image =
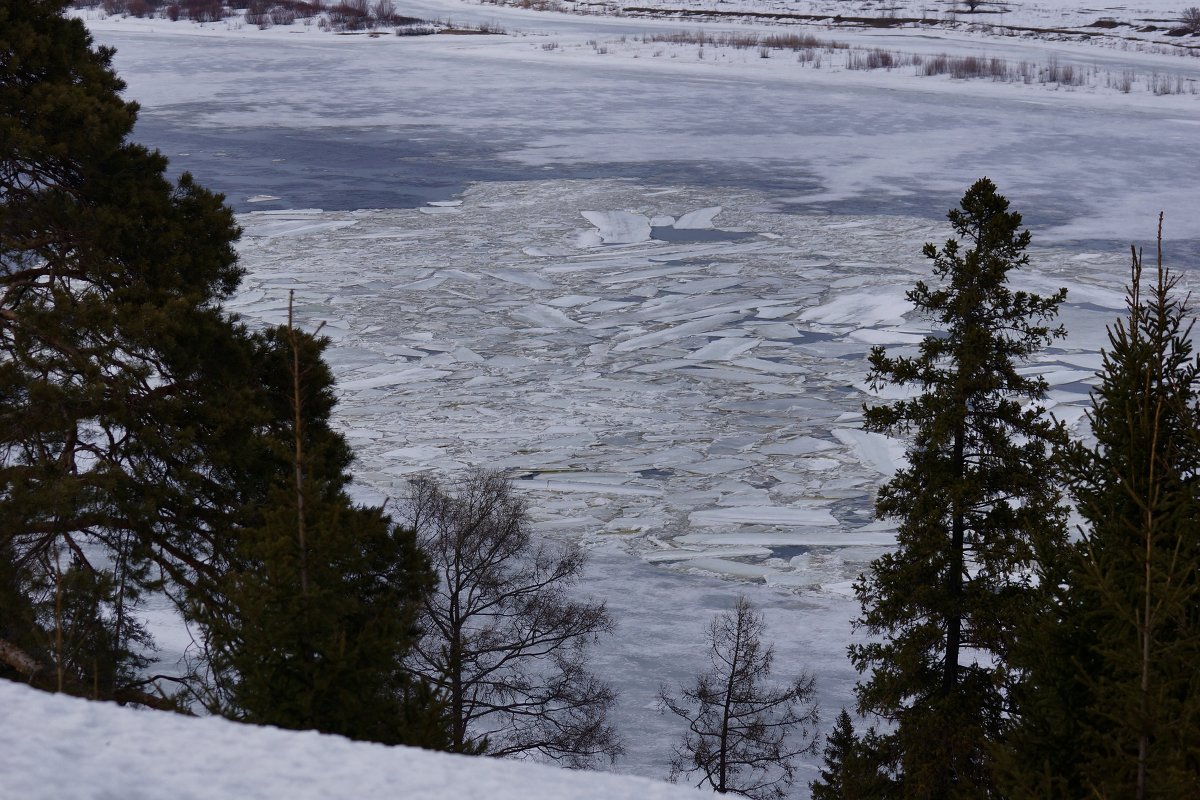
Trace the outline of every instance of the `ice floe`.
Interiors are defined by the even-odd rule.
[[[681,216],[672,226],[676,229],[684,230],[705,229],[712,229],[714,219],[722,210],[721,205],[689,212]]]
[[[596,227],[602,242],[606,244],[627,244],[650,240],[651,230],[650,220],[643,215],[625,211],[581,211],[582,216]]]

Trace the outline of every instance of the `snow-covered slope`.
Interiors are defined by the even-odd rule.
[[[408,800],[661,800],[696,796],[692,790],[646,779],[599,773],[573,772],[545,766],[354,742],[341,737],[238,724],[215,718],[195,719],[48,694],[0,679],[0,796],[25,800],[185,800],[205,798],[224,800],[302,800],[306,798],[404,798]]]

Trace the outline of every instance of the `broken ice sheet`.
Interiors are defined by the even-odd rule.
[[[869,518],[873,490],[903,459],[903,445],[858,429],[870,342],[909,346],[918,335],[897,274],[925,268],[918,251],[898,253],[896,240],[936,241],[945,236],[942,222],[891,217],[833,219],[773,213],[767,197],[672,186],[657,208],[656,194],[624,181],[480,184],[466,191],[453,218],[406,210],[242,216],[247,232],[239,247],[248,274],[241,293],[229,303],[252,324],[284,321],[289,287],[298,289],[297,321],[309,330],[323,320],[340,338],[329,359],[339,383],[338,423],[356,443],[356,478],[388,497],[414,472],[455,476],[469,463],[533,477],[517,485],[528,497],[539,534],[608,543],[640,554],[668,550],[705,552],[714,574],[805,590],[842,584],[895,534],[856,527],[852,520]],[[1098,365],[1106,312],[1083,306],[1071,311],[1072,338],[1034,368],[1060,381],[1054,411],[1079,425],[1088,398],[1077,391]],[[725,226],[771,234],[749,242],[646,242],[649,223],[684,211],[719,207]],[[1121,255],[1075,263],[1043,250],[1032,261],[1068,265],[1047,280],[1057,285],[1122,286],[1127,265]],[[635,209],[640,212],[600,212],[592,221],[593,249],[574,249],[581,209]],[[776,563],[783,547],[816,547],[788,570]],[[830,222],[859,222],[860,228],[829,228]],[[818,551],[825,545],[847,554],[836,558]]]

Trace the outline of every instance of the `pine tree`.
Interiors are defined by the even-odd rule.
[[[393,526],[379,509],[356,507],[345,495],[350,451],[329,426],[332,382],[316,340],[279,331],[251,334],[221,309],[242,278],[233,247],[238,232],[230,209],[186,175],[173,185],[165,177],[166,159],[128,141],[138,109],[122,100],[110,49],[95,49],[81,21],[64,19],[65,0],[0,0],[0,677],[18,678],[43,688],[158,707],[175,706],[141,673],[150,650],[140,606],[148,596],[167,597],[207,628],[221,697],[242,715],[381,740],[438,743],[438,726],[430,722],[431,694],[402,671],[401,657],[415,636],[413,613],[431,578],[411,532]],[[309,592],[287,593],[295,578],[308,576]],[[298,522],[310,530],[306,541],[295,540]],[[311,669],[298,678],[292,672],[297,660]]]
[[[1029,661],[1029,689],[1020,695],[1021,724],[1013,738],[1014,768],[1010,770],[1011,796],[1174,798],[1200,795],[1200,534],[1200,361],[1191,344],[1193,317],[1174,277],[1163,267],[1160,218],[1158,265],[1146,291],[1140,253],[1133,252],[1131,282],[1127,298],[1128,318],[1109,328],[1109,343],[1090,415],[1095,446],[1075,445],[1069,464],[1072,490],[1086,525],[1070,560],[1055,615],[1030,628],[1025,654]],[[1035,781],[1027,764],[1042,764]]]
[[[991,790],[988,744],[1001,736],[1006,723],[1005,697],[1016,676],[1008,662],[1016,622],[1045,600],[1038,581],[1039,564],[1051,562],[1064,545],[1066,532],[1053,449],[1064,441],[1062,429],[1045,418],[1037,403],[1047,389],[1043,380],[1018,373],[1018,366],[1063,332],[1049,326],[1066,291],[1047,298],[1007,288],[1009,273],[1028,264],[1029,232],[1020,230],[1021,218],[985,177],[974,184],[948,216],[956,236],[939,249],[928,243],[923,250],[942,286],[935,289],[920,281],[907,295],[918,311],[945,333],[924,338],[916,355],[890,357],[879,346],[870,353],[871,383],[917,387],[915,398],[865,410],[868,431],[911,435],[906,465],[879,490],[876,515],[899,520],[896,550],[875,560],[855,587],[864,612],[858,624],[875,638],[850,650],[855,668],[869,675],[856,689],[860,713],[877,715],[895,726],[876,740],[878,765],[893,770],[891,796],[919,798],[981,797]]]
[[[133,678],[147,642],[137,619],[140,599],[166,583],[181,591],[209,561],[229,509],[238,502],[237,465],[255,426],[247,339],[219,309],[241,278],[232,244],[238,232],[222,200],[183,177],[173,186],[164,177],[166,159],[128,142],[137,107],[119,98],[123,85],[111,70],[111,50],[94,48],[81,22],[62,17],[65,2],[1,0],[0,5],[0,455],[0,614],[6,619],[2,670],[38,685],[95,696],[158,704]],[[73,647],[84,634],[95,646]]]

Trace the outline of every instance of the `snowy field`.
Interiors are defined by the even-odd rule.
[[[5,724],[0,727],[0,773],[4,798],[31,798],[127,800],[328,800],[334,798],[429,800],[552,800],[683,800],[700,796],[693,791],[635,777],[574,773],[549,767],[352,742],[341,737],[237,724],[221,719],[194,720],[161,713],[145,713],[60,695],[52,695],[0,680],[0,706],[5,710]]]
[[[812,670],[826,721],[850,702],[855,675],[844,657],[856,608],[849,583],[894,540],[893,527],[871,520],[872,494],[901,458],[902,445],[860,430],[868,347],[912,345],[927,331],[905,305],[904,291],[929,272],[920,245],[949,236],[943,214],[980,174],[993,178],[1034,230],[1033,265],[1016,283],[1040,291],[1071,290],[1062,319],[1072,335],[1029,367],[1051,383],[1050,406],[1078,433],[1107,325],[1121,310],[1130,241],[1152,247],[1156,213],[1165,209],[1168,264],[1194,268],[1200,249],[1200,187],[1192,177],[1200,120],[1200,60],[1187,55],[1200,39],[1150,32],[1098,42],[1067,34],[1014,35],[969,23],[917,27],[787,26],[850,47],[768,51],[702,42],[698,37],[779,33],[779,22],[566,14],[439,0],[413,0],[400,13],[503,27],[505,36],[338,36],[300,25],[261,31],[236,21],[205,26],[85,14],[99,42],[119,48],[115,63],[143,110],[138,134],[244,211],[240,252],[249,274],[231,309],[254,323],[281,323],[293,288],[303,325],[324,323],[342,399],[339,420],[359,455],[356,473],[364,498],[402,497],[407,476],[427,471],[451,477],[470,464],[505,469],[530,496],[539,532],[583,542],[593,554],[584,591],[606,599],[619,630],[596,650],[595,668],[621,690],[617,719],[629,750],[615,770],[662,778],[677,726],[654,706],[659,683],[685,680],[704,663],[698,645],[709,618],[743,593],[765,610],[781,677]],[[1008,64],[1071,65],[1089,78],[1079,84],[925,76],[916,65],[854,70],[851,58],[877,48],[921,56],[987,54]],[[1130,23],[1177,17],[1183,3],[1095,9],[1065,2],[1007,7],[1007,25],[1076,27],[1106,16]],[[828,4],[755,0],[735,8],[818,14]],[[183,630],[162,623],[160,641],[168,660],[188,644]],[[928,16],[922,5],[897,3],[895,16]],[[1153,83],[1169,73],[1171,92],[1157,93]],[[1129,92],[1112,79],[1134,74]]]

